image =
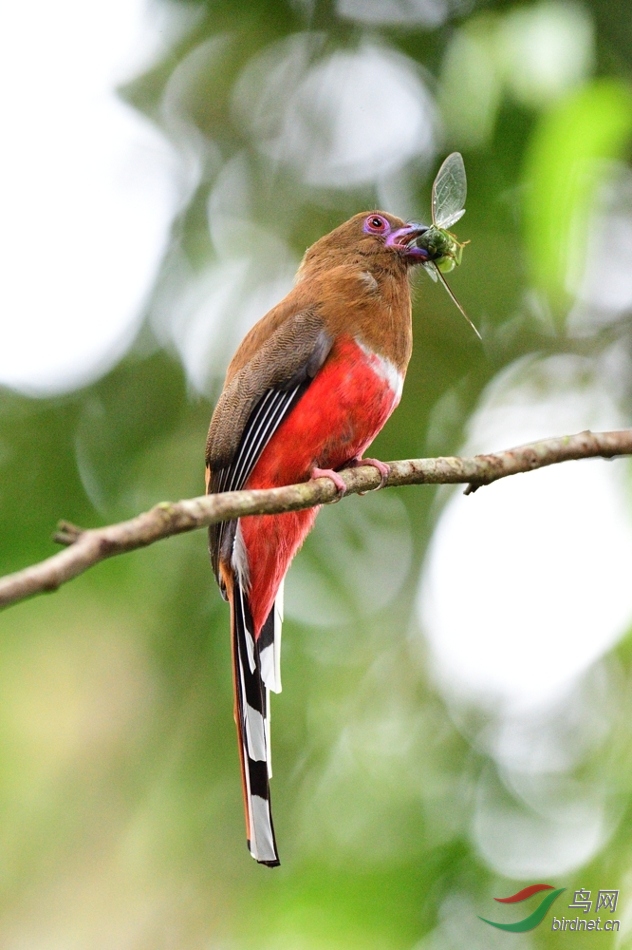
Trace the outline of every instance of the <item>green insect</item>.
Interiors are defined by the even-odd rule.
[[[467,190],[467,181],[462,155],[458,152],[453,152],[443,162],[434,180],[432,191],[432,225],[415,239],[415,246],[426,253],[428,258],[423,265],[434,281],[440,280],[453,301],[480,339],[480,333],[467,315],[443,276],[461,263],[463,247],[469,242],[459,242],[454,234],[447,230],[464,216]]]

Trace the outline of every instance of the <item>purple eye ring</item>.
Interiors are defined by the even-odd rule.
[[[388,222],[382,215],[376,214],[372,214],[367,217],[364,224],[364,229],[365,233],[385,235],[389,233],[390,229],[390,226]]]

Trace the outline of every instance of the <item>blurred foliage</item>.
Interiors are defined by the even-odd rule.
[[[593,83],[559,104],[542,118],[534,133],[527,158],[526,181],[530,186],[529,198],[525,203],[525,245],[529,254],[535,280],[552,297],[562,319],[584,268],[586,249],[585,235],[590,228],[603,175],[600,164],[622,158],[627,152],[632,131],[632,98],[629,86],[622,82],[607,80]]]
[[[225,948],[439,950],[504,947],[516,939],[525,947],[630,946],[632,747],[629,726],[632,645],[629,637],[594,666],[581,688],[601,708],[601,727],[563,778],[607,801],[605,824],[588,860],[557,878],[576,887],[619,887],[627,936],[560,934],[543,927],[518,939],[483,927],[476,914],[502,917],[490,899],[533,882],[500,874],[478,844],[473,822],[485,788],[516,818],[539,807],[517,792],[481,738],[493,718],[488,711],[451,703],[436,684],[413,610],[424,557],[444,497],[433,490],[411,489],[344,503],[324,512],[291,572],[284,649],[284,693],[274,701],[274,809],[283,865],[272,873],[246,856],[232,709],[227,610],[213,586],[203,535],[181,537],[105,564],[53,595],[18,606],[0,617],[0,945],[8,947]],[[471,241],[452,286],[485,336],[482,348],[442,291],[420,275],[416,285],[415,349],[401,406],[374,446],[384,459],[458,452],[484,389],[501,371],[526,355],[580,354],[591,364],[612,351],[630,355],[632,295],[611,301],[606,292],[620,278],[612,212],[624,205],[632,127],[632,21],[626,0],[594,0],[590,3],[435,0],[201,0],[181,5],[187,28],[176,30],[168,53],[120,93],[170,137],[180,156],[182,203],[139,339],[119,368],[84,390],[39,402],[5,391],[0,402],[1,565],[4,573],[46,556],[58,517],[91,526],[126,517],[162,499],[200,494],[206,427],[227,359],[247,327],[283,294],[305,246],[355,212],[378,205],[411,218],[428,217],[431,182],[443,153],[457,147],[465,156],[470,196],[458,236]],[[623,413],[630,413],[629,377],[612,381]]]

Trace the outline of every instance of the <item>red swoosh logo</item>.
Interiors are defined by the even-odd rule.
[[[546,884],[533,884],[519,891],[515,894],[511,896],[503,898],[494,898],[495,901],[503,903],[517,903],[526,900],[534,894],[546,890],[552,890],[554,886]]]

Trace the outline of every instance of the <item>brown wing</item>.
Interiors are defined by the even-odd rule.
[[[313,377],[324,361],[331,345],[322,317],[313,310],[306,310],[291,315],[279,325],[257,346],[253,346],[261,336],[266,324],[273,325],[273,318],[278,307],[258,323],[245,338],[234,357],[228,370],[226,382],[212,417],[206,444],[206,462],[212,473],[217,469],[227,466],[233,459],[251,413],[265,392],[272,388],[286,390],[296,383]]]
[[[242,350],[252,348],[251,335],[247,336],[234,359],[227,375],[227,383],[220,397],[211,421],[206,448],[208,493],[241,490],[268,442],[283,420],[294,407],[326,359],[332,344],[321,317],[309,310],[293,315],[276,328],[244,364]],[[209,527],[209,545],[214,572],[220,584],[219,561],[230,557],[236,521]],[[252,334],[260,331],[261,323],[253,329]]]

